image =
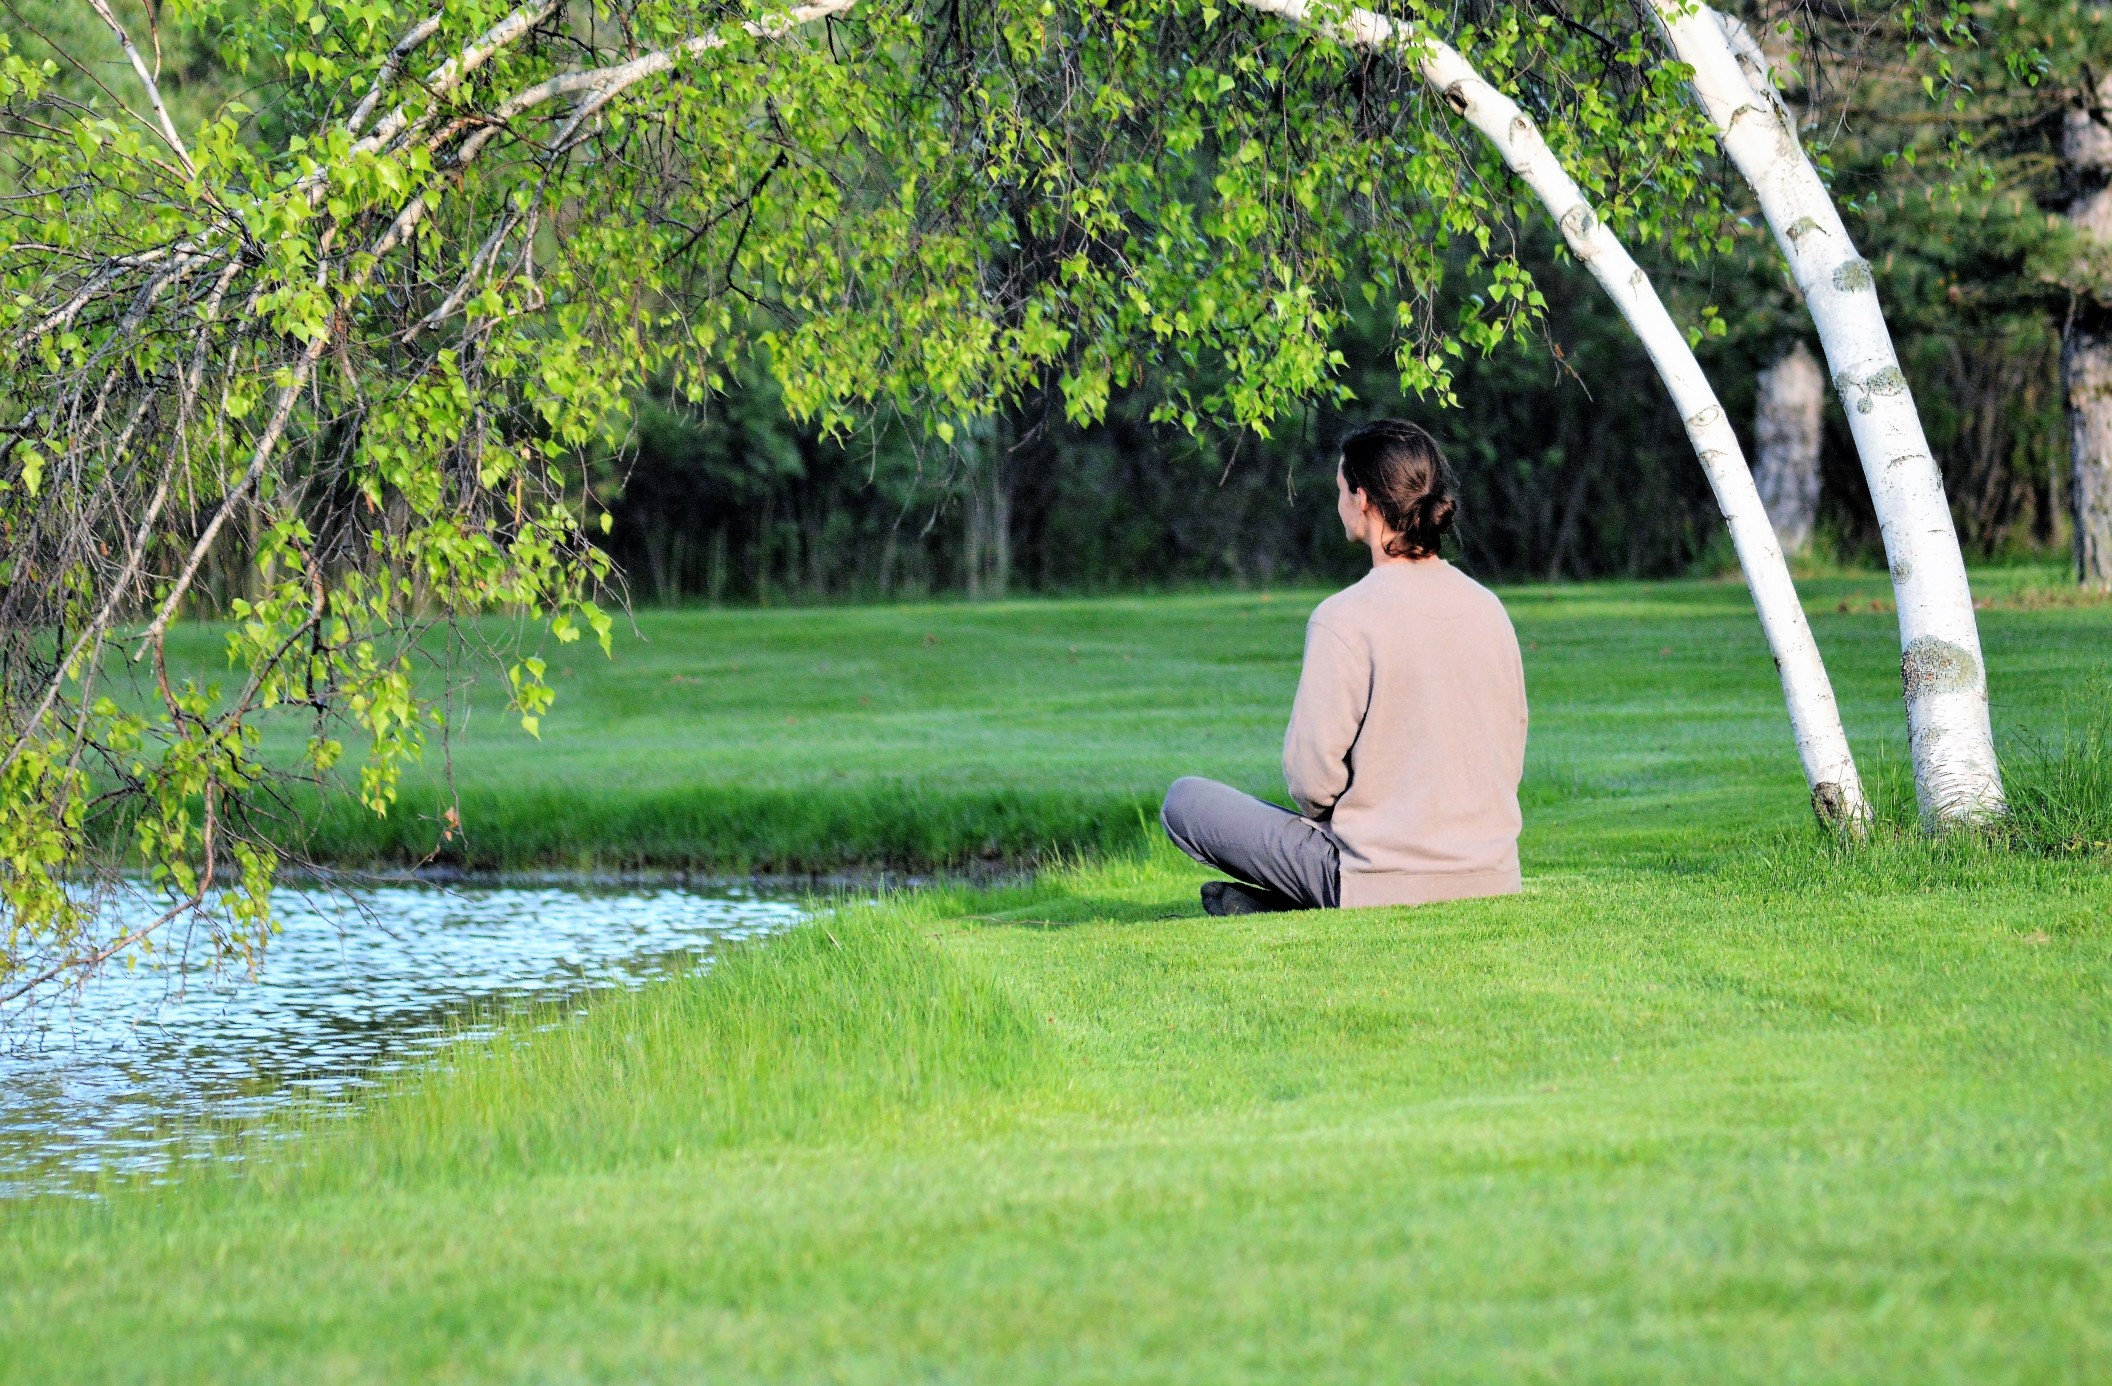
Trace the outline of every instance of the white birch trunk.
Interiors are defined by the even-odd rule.
[[[1755,419],[1756,459],[1754,481],[1778,539],[1786,553],[1798,554],[1810,547],[1820,495],[1820,469],[1825,381],[1818,362],[1800,340],[1772,366],[1758,374]]]
[[[1796,743],[1818,816],[1856,826],[1867,820],[1868,809],[1828,676],[1732,425],[1682,334],[1644,273],[1604,224],[1544,141],[1535,123],[1509,97],[1483,79],[1461,54],[1427,34],[1358,7],[1313,19],[1308,0],[1241,0],[1248,8],[1321,28],[1339,41],[1416,62],[1426,82],[1497,149],[1553,216],[1573,254],[1595,277],[1643,342],[1683,419],[1728,526],[1783,686]]]
[[[2112,311],[2100,299],[2106,276],[2095,266],[2112,253],[2112,133],[2097,115],[2112,96],[2112,78],[2106,78],[2088,95],[2089,107],[2069,109],[2065,118],[2061,151],[2069,182],[2079,190],[2067,210],[2068,223],[2081,236],[2089,255],[2063,335],[2062,374],[2070,434],[2075,555],[2078,581],[2095,590],[2112,589]]]
[[[1793,117],[1782,107],[1760,49],[1733,22],[1690,0],[1651,0],[1679,59],[1693,68],[1693,86],[1720,133],[1725,148],[1752,190],[1811,312],[1860,457],[1884,540],[1899,617],[1904,693],[1917,795],[1923,819],[1930,827],[1988,819],[2006,808],[1990,725],[1985,668],[1965,566],[1939,472],[1892,344],[1867,262],[1861,258],[1823,182],[1800,146]]]

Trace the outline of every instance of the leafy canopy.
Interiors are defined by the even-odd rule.
[[[626,439],[645,382],[703,401],[746,359],[767,362],[794,414],[840,432],[885,409],[947,445],[974,421],[1030,393],[1055,390],[1074,421],[1098,419],[1115,390],[1147,390],[1158,419],[1261,433],[1304,400],[1345,394],[1334,337],[1356,299],[1391,309],[1402,384],[1445,401],[1460,357],[1533,332],[1545,302],[1518,256],[1519,221],[1538,214],[1492,154],[1399,62],[1212,0],[996,0],[976,6],[822,0],[790,11],[716,0],[450,1],[433,10],[380,0],[188,0],[160,17],[216,52],[228,96],[181,124],[156,90],[148,43],[110,16],[138,79],[124,84],[0,47],[0,692],[8,734],[0,785],[0,992],[55,980],[136,945],[180,911],[209,908],[220,947],[251,954],[269,937],[272,872],[298,837],[275,791],[288,775],[346,784],[377,814],[447,720],[444,688],[419,670],[434,624],[488,612],[513,618],[491,649],[529,735],[553,702],[541,642],[610,641],[609,568],[585,468]],[[1616,230],[1692,261],[1725,243],[1707,130],[1634,13],[1614,4],[1436,9],[1419,0],[1398,13],[1453,43],[1537,115],[1558,152]],[[169,620],[206,606],[215,580],[226,595],[228,680],[211,688],[168,678],[161,651]],[[115,925],[70,878],[129,861],[166,891],[168,913]],[[264,755],[263,725],[300,718],[303,750],[290,762]],[[1437,310],[1448,275],[1474,285],[1450,317]],[[449,649],[490,635],[487,622],[457,628]]]

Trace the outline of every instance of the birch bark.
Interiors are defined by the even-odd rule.
[[[2112,311],[2102,299],[2108,277],[2091,262],[2078,274],[2074,302],[2063,334],[2062,373],[2070,433],[2075,557],[2079,582],[2097,590],[2112,589]],[[2085,104],[2066,112],[2062,143],[2063,172],[2076,192],[2065,213],[2070,226],[2077,232],[2094,263],[2112,254],[2112,128],[2108,128],[2106,104],[2112,97],[2112,76],[2088,93]]]
[[[1822,820],[1858,826],[1867,820],[1868,809],[1828,676],[1734,429],[1686,341],[1641,268],[1604,224],[1548,146],[1533,120],[1449,46],[1416,28],[1356,7],[1315,16],[1308,0],[1240,0],[1248,8],[1319,29],[1345,44],[1415,62],[1429,87],[1493,145],[1553,216],[1574,256],[1589,270],[1639,336],[1679,410],[1728,527],[1782,682],[1798,753],[1810,787],[1814,811]]]
[[[1855,441],[1883,535],[1900,624],[1903,687],[1918,800],[1924,823],[1932,827],[1984,820],[2004,813],[2005,801],[1990,726],[1985,668],[1967,575],[1940,475],[1890,339],[1868,262],[1861,258],[1818,173],[1801,148],[1794,119],[1779,102],[1764,56],[1743,29],[1695,0],[1650,0],[1678,58],[1693,69],[1692,84],[1742,176],[1748,182],[1806,300]]]

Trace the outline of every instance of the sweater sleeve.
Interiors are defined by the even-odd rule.
[[[1307,817],[1324,821],[1351,781],[1349,754],[1361,730],[1369,703],[1372,673],[1368,652],[1348,641],[1316,620],[1308,625],[1302,672],[1285,740],[1283,767],[1290,794]]]
[[[1514,771],[1514,789],[1522,783],[1525,749],[1528,743],[1530,716],[1521,652],[1513,630],[1511,642],[1515,672],[1514,696],[1517,706],[1517,750]]]

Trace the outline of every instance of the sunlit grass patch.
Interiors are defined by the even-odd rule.
[[[989,795],[1073,794],[1107,835],[1084,847],[1044,841],[1038,874],[1000,887],[836,896],[811,925],[549,1027],[530,1017],[234,1176],[76,1206],[0,1210],[0,1358],[10,1379],[1282,1381],[2092,1380],[2112,1369],[2112,869],[2078,842],[2100,821],[2105,751],[2098,708],[2070,698],[2109,657],[2097,614],[2069,608],[1986,613],[1989,665],[2017,819],[2002,834],[1921,834],[1898,733],[1896,628],[1868,610],[1815,615],[1881,815],[1868,843],[1844,844],[1811,823],[1765,652],[1735,589],[1692,583],[1513,594],[1535,707],[1522,895],[1418,908],[1205,919],[1196,868],[1152,831],[1156,792],[1176,766],[1270,789],[1298,621],[1250,598],[809,616],[834,668],[862,640],[975,654],[914,669],[886,728],[782,671],[674,710],[606,686],[607,744],[557,737],[547,766],[481,742],[464,757],[493,797],[570,782],[611,804],[690,774],[912,818],[933,800],[886,801],[883,783]],[[790,616],[690,625],[694,640],[815,663]],[[1081,683],[1064,652],[1097,619],[1115,669]],[[791,715],[811,741],[743,739]]]
[[[2112,1365],[2103,1323],[2112,1200],[2112,882],[2088,863],[2033,857],[2026,872],[1933,882],[1717,863],[1612,862],[1537,876],[1524,896],[1432,907],[1206,920],[1194,904],[1201,871],[1158,849],[993,891],[948,890],[854,903],[704,974],[609,998],[577,1025],[520,1029],[322,1133],[305,1163],[92,1208],[15,1210],[0,1237],[0,1292],[12,1379],[77,1380],[149,1355],[166,1379],[519,1377],[1059,1381],[1126,1374],[1207,1380],[1370,1379],[1409,1359],[1449,1377],[1796,1379],[2043,1378]]]
[[[516,1016],[493,1040],[451,1054],[440,1068],[398,1083],[357,1118],[316,1129],[316,1148],[291,1177],[305,1187],[355,1186],[371,1179],[476,1179],[507,1171],[606,1168],[742,1145],[868,1134],[889,1116],[1015,1085],[1034,1059],[1038,1034],[1015,998],[980,966],[964,965],[919,928],[935,918],[934,902],[905,897],[883,905],[849,904],[785,933],[734,946],[700,970],[634,991],[603,995],[575,1022],[553,1024],[549,1013]]]

